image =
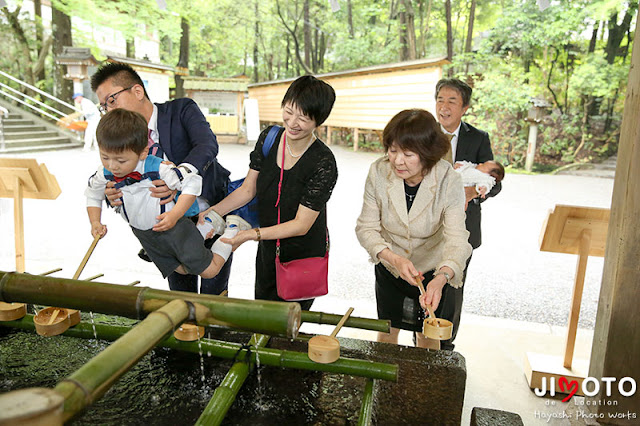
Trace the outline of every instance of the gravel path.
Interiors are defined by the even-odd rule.
[[[557,204],[597,207],[610,207],[613,179],[576,176],[535,176],[507,174],[501,194],[483,204],[483,245],[474,252],[466,285],[464,311],[472,314],[566,326],[577,256],[539,252],[538,241],[542,225],[549,211]],[[63,192],[56,201],[25,200],[25,230],[27,270],[35,274],[59,267],[65,268],[55,276],[71,277],[91,242],[83,194],[86,180],[99,164],[98,153],[73,150],[22,155],[45,163],[58,180]],[[369,166],[379,154],[355,153],[343,147],[332,147],[338,161],[339,180],[329,204],[329,223],[332,241],[330,259],[330,295],[319,299],[313,309],[342,314],[349,305],[357,307],[354,315],[376,317],[373,283],[373,269],[355,236],[355,222],[360,212],[365,181]],[[107,237],[101,241],[86,268],[83,276],[105,273],[99,281],[124,284],[140,279],[143,285],[164,289],[168,287],[153,265],[138,260],[136,254],[140,246],[125,223],[112,212],[104,212],[103,216],[109,230]],[[230,293],[232,297],[252,298],[255,254],[255,244],[245,244],[234,256]],[[593,328],[595,319],[604,259],[593,257],[589,259],[579,325],[583,328]],[[13,204],[11,199],[0,199],[0,270],[14,270],[13,219]],[[221,163],[231,170],[233,179],[243,177],[247,170],[250,147],[242,145],[222,145],[219,156]]]

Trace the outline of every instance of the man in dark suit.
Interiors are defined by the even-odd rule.
[[[218,146],[216,138],[204,116],[195,102],[187,98],[178,99],[161,104],[155,104],[150,101],[140,76],[129,65],[118,63],[110,63],[103,66],[92,76],[91,85],[99,99],[101,112],[116,108],[124,108],[142,114],[148,122],[149,132],[149,153],[185,167],[194,173],[198,173],[203,177],[202,193],[198,200],[201,210],[215,204],[224,198],[229,180],[229,172],[217,162]],[[218,294],[227,288],[231,262],[231,256],[218,275],[212,279],[202,279],[200,293]],[[175,272],[168,277],[170,290],[197,292],[197,275],[181,275]],[[168,197],[166,203],[173,198],[174,192],[168,189],[162,180],[154,181],[153,196],[160,198]],[[121,204],[119,191],[109,187],[105,194],[113,207]]]
[[[462,121],[463,116],[469,108],[472,91],[471,87],[459,79],[441,79],[436,86],[436,117],[441,125],[443,131],[450,136],[451,140],[452,157],[457,161],[465,160],[477,164],[494,159],[488,134]],[[450,340],[441,342],[441,348],[450,350],[454,348],[453,341],[456,336],[460,320],[460,315],[462,308],[464,284],[467,277],[467,271],[471,256],[464,271],[463,286],[458,289],[448,286],[443,289],[440,316],[453,322],[453,334]],[[487,199],[480,199],[475,187],[465,187],[465,195],[468,202],[466,213],[466,227],[469,232],[469,242],[474,250],[481,245],[481,203]],[[487,194],[487,198],[494,196],[501,190],[501,184],[497,183],[491,191]]]

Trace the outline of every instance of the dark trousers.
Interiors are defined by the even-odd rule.
[[[228,283],[233,255],[232,253],[227,261],[217,275],[210,279],[201,278],[200,293],[203,294],[219,295],[223,291],[228,289]],[[174,272],[167,277],[170,290],[175,291],[181,291],[198,293],[198,276],[194,275],[185,275]]]
[[[449,285],[444,285],[441,301],[439,306],[435,313],[436,317],[447,319],[453,323],[452,337],[449,340],[441,341],[441,349],[449,350],[453,350],[455,346],[453,343],[456,337],[458,331],[463,301],[463,294],[467,275],[467,271],[472,255],[471,255],[467,261],[463,274],[462,285],[460,288],[454,288]]]

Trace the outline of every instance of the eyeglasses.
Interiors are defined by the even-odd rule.
[[[115,93],[108,96],[103,104],[100,104],[99,109],[100,113],[104,115],[107,112],[108,108],[112,108],[116,106],[117,102],[117,96],[123,92],[129,90],[135,86],[135,84],[131,86],[123,89]]]

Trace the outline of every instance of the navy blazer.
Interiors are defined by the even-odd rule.
[[[455,161],[467,161],[478,164],[490,160],[494,159],[488,133],[466,123],[462,121],[458,138]],[[485,200],[477,198],[469,202],[466,212],[466,227],[469,232],[469,242],[474,249],[481,245],[481,202]],[[495,196],[501,189],[501,184],[497,183],[487,195],[487,197]]]
[[[177,165],[181,163],[189,163],[195,167],[203,178],[202,196],[212,205],[223,199],[226,195],[230,172],[220,165],[216,159],[218,152],[218,144],[215,136],[200,109],[192,99],[186,98],[181,98],[157,105],[158,111],[157,125],[160,145],[169,160]]]

